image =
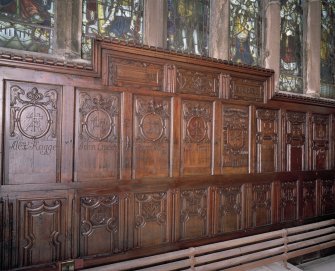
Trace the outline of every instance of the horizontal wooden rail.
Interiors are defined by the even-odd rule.
[[[325,221],[297,227],[270,232],[238,239],[176,251],[138,259],[116,263],[104,266],[87,269],[89,271],[108,271],[125,270],[160,271],[177,270],[179,269],[204,271],[215,270],[244,270],[271,263],[277,261],[286,261],[291,258],[335,246],[335,219]]]

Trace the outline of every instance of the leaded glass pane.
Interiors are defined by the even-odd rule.
[[[84,58],[90,58],[92,45],[92,38],[97,36],[113,38],[128,41],[132,41],[138,43],[142,43],[143,23],[143,0],[83,0],[83,28],[82,53]]]
[[[54,22],[55,0],[0,0],[0,46],[8,48],[31,51],[46,53],[51,53]]]
[[[242,63],[250,65],[255,65],[259,64],[259,59],[261,44],[261,28],[260,5],[259,0],[231,0],[230,3],[230,59],[235,62]]]
[[[321,79],[321,90],[320,95],[324,97],[331,98],[335,98],[335,36],[334,32],[335,20],[335,0],[322,0],[321,3],[321,52],[320,57]]]
[[[302,8],[303,0],[281,0],[281,9],[280,13],[281,19],[281,28],[280,33],[281,37],[280,52],[280,73],[279,86],[280,90],[298,93],[303,93],[303,71],[302,67],[303,51],[303,45],[302,40],[303,36],[303,6]]]
[[[169,49],[200,55],[208,55],[209,20],[210,2],[209,0],[168,0],[168,10],[167,33],[167,45]]]

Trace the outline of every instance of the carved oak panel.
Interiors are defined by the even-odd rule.
[[[242,229],[243,210],[242,201],[242,185],[232,185],[225,187],[218,187],[217,190],[219,200],[218,205],[217,232],[220,233],[224,233],[236,231]]]
[[[181,68],[177,66],[176,77],[176,89],[177,93],[194,94],[210,96],[219,97],[219,88],[220,74],[212,72],[195,70]]]
[[[251,202],[246,203],[250,211],[249,218],[249,226],[256,227],[271,224],[272,220],[271,217],[272,195],[271,191],[273,186],[269,183],[262,183],[260,184],[251,184]]]
[[[189,101],[185,100],[182,106],[182,154],[181,152],[182,161],[181,174],[184,175],[207,174],[211,174],[211,156],[212,128],[213,122],[212,124],[213,115],[212,102]]]
[[[249,153],[249,111],[247,107],[229,106],[224,106],[222,114],[223,114],[223,141],[222,160],[222,164],[223,172],[225,172],[225,169],[239,171],[237,172],[243,173],[241,172],[248,173]]]
[[[302,191],[303,189],[302,196],[302,203],[303,205],[302,210],[302,214],[303,218],[307,218],[316,216],[316,181],[314,180],[307,180],[302,182]]]
[[[305,170],[305,157],[306,135],[306,114],[299,112],[287,112],[286,115],[286,167],[288,171],[301,170]]]
[[[231,79],[230,96],[231,99],[250,101],[260,102],[264,102],[264,87],[262,82],[254,81],[246,79]]]
[[[134,96],[134,126],[133,133],[134,131],[133,166],[133,177],[137,178],[146,176],[165,177],[169,176],[169,168],[170,154],[169,150],[170,140],[171,104],[169,98],[152,97],[144,96]]]
[[[167,192],[158,192],[154,193],[135,193],[135,213],[134,246],[137,247],[145,247],[149,246],[162,244],[166,243],[170,241],[170,236],[169,229],[170,227],[168,217]]]
[[[126,59],[114,57],[109,57],[109,85],[120,87],[142,87],[153,90],[162,90],[163,80],[163,65],[156,64],[144,61],[135,60],[131,59]]]
[[[277,171],[277,166],[278,144],[278,114],[277,110],[261,109],[257,109],[256,111],[257,131],[256,135],[257,155],[257,172],[270,172]]]
[[[295,181],[282,181],[280,185],[281,190],[280,195],[280,220],[281,222],[290,221],[297,219],[298,215],[298,195],[297,182]]]
[[[76,153],[75,165],[76,169],[75,173],[78,180],[86,180],[92,178],[109,178],[116,179],[119,175],[120,121],[120,100],[118,94],[109,94],[95,91],[83,90],[77,90],[77,106]]]
[[[321,206],[321,215],[331,214],[335,212],[335,180],[322,180],[321,183],[321,193],[320,197],[321,201],[320,208]]]
[[[80,256],[86,256],[99,254],[102,255],[107,255],[120,252],[121,248],[119,235],[120,229],[120,203],[118,194],[114,194],[95,196],[84,196],[80,198]]]
[[[208,235],[208,218],[207,189],[193,189],[189,190],[180,190],[180,208],[179,237],[181,240],[197,238],[204,237]]]
[[[329,115],[313,114],[312,117],[312,166],[313,170],[317,170],[328,169],[329,157]]]
[[[5,143],[6,155],[5,163],[6,178],[5,183],[13,184],[30,183],[49,183],[58,181],[59,164],[57,160],[59,139],[60,136],[59,121],[61,94],[61,88],[57,86],[35,84],[29,83],[8,81],[6,84],[6,92],[7,96],[6,103],[6,115],[8,120],[6,123],[6,139]]]
[[[65,258],[65,251],[67,211],[67,199],[63,198],[52,198],[54,199],[18,200],[20,224],[19,231],[19,238],[18,242],[19,246],[18,266],[24,266],[38,264],[56,262]]]

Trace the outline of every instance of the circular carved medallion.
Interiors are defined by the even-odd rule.
[[[205,138],[207,130],[206,124],[205,120],[201,117],[199,117],[195,116],[190,118],[187,124],[187,133],[190,138],[194,141],[196,142],[200,142]]]
[[[90,137],[95,140],[99,140],[100,141],[105,139],[109,136],[112,131],[113,126],[113,122],[109,114],[105,110],[101,109],[97,109],[90,111],[86,116],[85,123],[86,131],[89,137]]]
[[[164,131],[164,125],[163,120],[160,116],[155,113],[149,113],[145,115],[144,115],[142,119],[141,118],[140,127],[142,135],[148,140],[153,141],[154,141],[158,140],[162,135]]]
[[[39,105],[28,105],[21,108],[18,115],[18,128],[22,134],[28,138],[33,139],[37,139],[42,137],[46,135],[50,128],[51,124],[51,120],[49,112],[43,107]]]

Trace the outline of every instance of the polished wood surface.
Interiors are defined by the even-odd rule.
[[[334,103],[307,99],[273,100],[273,71],[261,68],[239,65],[218,60],[113,42],[96,42],[92,65],[82,65],[29,57],[1,56],[1,132],[2,174],[0,196],[0,268],[4,270],[19,268],[50,268],[67,259],[76,259],[76,264],[87,267],[244,236],[333,217],[335,212],[335,174],[334,166],[335,110]]]

